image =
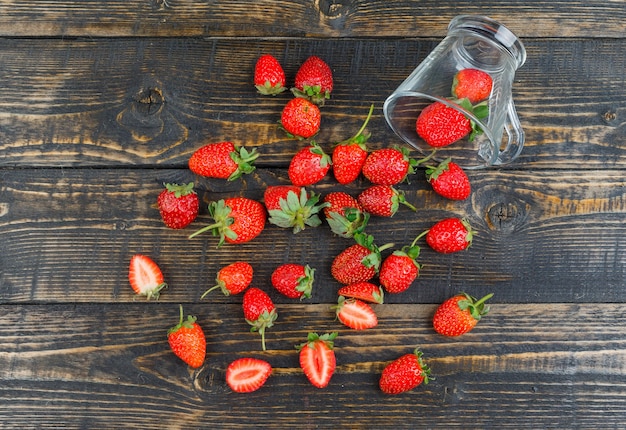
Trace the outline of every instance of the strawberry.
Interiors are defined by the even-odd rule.
[[[214,223],[198,230],[189,236],[190,239],[206,231],[211,230],[214,235],[219,235],[220,239],[217,246],[220,247],[224,242],[236,244],[247,242],[255,238],[263,231],[267,215],[264,206],[260,203],[254,200],[243,197],[234,197],[216,201],[209,204],[209,213]]]
[[[167,333],[168,342],[170,347],[176,356],[180,358],[192,368],[198,368],[202,366],[204,362],[206,354],[206,338],[202,329],[196,321],[196,316],[188,316],[188,320],[184,320],[183,308],[180,304],[180,319],[178,324],[170,328]]]
[[[358,299],[350,298],[339,296],[338,303],[334,308],[338,319],[341,323],[350,328],[356,330],[363,330],[375,327],[379,323],[376,314],[370,305]]]
[[[490,96],[493,83],[491,76],[482,70],[467,68],[457,72],[454,77],[451,91],[453,96],[457,99],[467,98],[472,105],[485,100]]]
[[[181,185],[167,183],[164,190],[162,190],[157,199],[157,205],[165,225],[173,229],[180,229],[184,228],[193,222],[197,217],[199,210],[199,200],[197,195],[193,188],[195,183],[191,182],[190,183]]]
[[[311,266],[292,263],[287,263],[281,265],[275,269],[271,276],[271,283],[277,291],[289,298],[310,298],[314,281],[314,274],[315,270],[310,267]]]
[[[264,385],[272,372],[272,367],[268,362],[260,359],[248,357],[244,357],[235,360],[229,364],[226,370],[226,382],[233,391],[240,393],[248,393],[256,391]]]
[[[375,284],[368,282],[359,282],[341,287],[338,291],[338,295],[341,296],[358,299],[367,302],[379,304],[382,304],[384,300],[384,294],[382,288]]]
[[[168,287],[164,281],[164,277],[158,265],[150,257],[140,254],[135,254],[130,261],[129,272],[128,276],[130,284],[135,293],[146,296],[148,300],[152,298],[158,299],[162,289]]]
[[[332,155],[333,173],[337,181],[341,184],[348,184],[357,179],[360,174],[368,154],[365,143],[370,136],[370,133],[364,133],[365,128],[371,117],[374,107],[372,103],[367,117],[360,129],[355,135],[335,145]]]
[[[316,142],[311,142],[309,145],[301,149],[292,157],[288,170],[288,175],[293,185],[300,186],[307,186],[315,184],[325,177],[331,166],[331,159]]]
[[[419,275],[420,266],[416,259],[419,255],[420,247],[415,244],[423,235],[419,235],[411,244],[393,252],[393,253],[384,259],[381,265],[379,273],[379,281],[387,293],[399,293],[407,290]]]
[[[452,217],[444,219],[438,222],[429,229],[426,234],[426,241],[431,248],[437,252],[445,254],[452,253],[464,250],[471,245],[474,233],[468,221],[467,220]]]
[[[461,111],[440,102],[434,102],[423,109],[416,121],[416,130],[418,135],[429,145],[436,148],[447,146],[460,140],[468,136],[468,141],[472,141],[476,135],[483,132],[476,123],[465,116]],[[479,119],[486,117],[488,113],[488,109],[486,105],[482,105],[472,106],[468,99],[462,99],[458,101],[458,105]]]
[[[332,71],[326,62],[317,56],[311,56],[302,63],[295,76],[295,85],[291,92],[297,97],[302,97],[310,100],[317,105],[323,106],[326,99],[330,99],[330,96],[333,89],[333,78]]]
[[[488,294],[479,300],[465,293],[460,293],[444,301],[436,310],[433,319],[433,326],[436,332],[445,336],[458,336],[466,333],[472,330],[483,316],[487,314],[489,310],[489,306],[485,306],[485,302],[493,296],[493,294]]]
[[[267,186],[264,195],[265,206],[269,213],[269,217],[268,221],[272,224],[285,228],[292,228],[293,233],[297,233],[305,229],[306,226],[317,227],[322,223],[317,213],[326,205],[318,204],[320,195],[314,193],[310,193],[303,187],[292,185]]]
[[[468,177],[464,170],[457,164],[453,162],[448,157],[437,166],[427,166],[426,174],[427,180],[431,185],[435,192],[445,198],[453,200],[464,200],[468,198],[471,193],[471,185]]]
[[[381,260],[381,251],[394,245],[388,244],[378,247],[374,242],[373,236],[362,233],[358,233],[353,237],[357,243],[347,248],[335,257],[331,265],[331,275],[341,284],[347,285],[355,283],[368,281],[376,275],[380,266]]]
[[[281,124],[288,136],[300,139],[306,139],[312,137],[319,131],[321,123],[321,113],[319,107],[306,99],[300,98],[294,98],[289,101],[282,110],[281,119]]]
[[[336,367],[336,357],[333,349],[334,345],[334,341],[337,336],[337,332],[327,333],[321,336],[316,333],[308,333],[307,342],[300,345],[296,345],[296,348],[299,352],[299,361],[305,375],[312,385],[318,388],[323,388],[328,385]]]
[[[259,57],[255,65],[254,74],[254,84],[259,93],[263,95],[277,95],[285,90],[286,79],[284,71],[278,60],[273,56],[269,54],[264,54]]]
[[[369,153],[362,168],[363,175],[373,184],[388,185],[395,185],[406,180],[409,174],[413,174],[416,161],[409,157],[407,148],[393,147],[375,150]]]
[[[244,174],[248,174],[255,170],[253,163],[258,156],[256,149],[249,151],[242,147],[236,146],[231,142],[227,142],[212,143],[202,146],[193,153],[188,162],[189,169],[194,173],[204,177],[224,179],[231,181],[239,178]]]
[[[369,214],[365,212],[361,206],[355,198],[344,192],[338,191],[327,194],[323,200],[329,205],[323,208],[325,217],[333,233],[346,238],[352,238],[355,234],[363,232],[369,220]]]
[[[430,372],[429,367],[425,364],[422,358],[422,352],[417,349],[412,353],[406,354],[391,362],[384,368],[379,381],[379,386],[382,391],[387,394],[397,394],[412,390],[423,383],[428,385]]]
[[[403,204],[412,210],[417,211],[416,207],[406,201],[405,197],[403,192],[397,190],[389,185],[373,185],[360,193],[357,198],[359,203],[367,213],[375,216],[386,217],[392,217],[398,210],[399,204]]]
[[[262,343],[262,349],[266,351],[265,336],[265,329],[272,327],[278,315],[273,302],[269,296],[263,291],[255,287],[251,287],[244,293],[242,306],[243,306],[244,317],[251,326],[251,332],[257,332],[261,335]]]
[[[216,278],[216,285],[208,289],[202,294],[201,298],[203,298],[212,291],[219,288],[225,296],[234,295],[238,294],[245,290],[252,282],[254,272],[252,267],[248,262],[242,261],[237,261],[221,268],[218,272]]]

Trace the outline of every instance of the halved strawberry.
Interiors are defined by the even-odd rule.
[[[382,304],[384,300],[384,294],[381,286],[379,286],[370,282],[359,282],[341,287],[338,291],[338,295],[362,300],[363,301],[373,303]]]
[[[137,294],[147,296],[147,299],[153,298],[158,299],[161,290],[167,287],[162,272],[157,264],[150,258],[141,254],[135,254],[130,261],[129,273],[128,275],[130,284],[132,288]]]
[[[266,381],[271,374],[272,368],[270,364],[264,360],[247,357],[234,360],[228,367],[226,371],[226,382],[233,391],[240,393],[248,393],[258,390]]]
[[[300,365],[303,370],[305,375],[314,386],[318,388],[323,388],[328,385],[336,367],[336,358],[333,350],[334,340],[337,336],[337,332],[327,333],[321,336],[316,333],[308,333],[307,342],[300,345],[296,345],[296,348],[299,352],[299,357]]]
[[[338,305],[334,307],[337,317],[340,321],[342,323],[348,327],[357,330],[362,330],[375,327],[378,323],[377,317],[371,306],[359,299],[347,298],[340,296],[338,300]]]

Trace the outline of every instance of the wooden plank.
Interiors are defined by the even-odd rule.
[[[392,422],[407,428],[462,425],[470,416],[475,427],[550,428],[557,422],[561,428],[596,428],[600,421],[606,429],[624,426],[623,378],[626,353],[623,328],[626,324],[621,304],[559,304],[495,305],[475,330],[459,339],[448,339],[435,334],[429,325],[434,305],[378,305],[379,326],[366,332],[346,331],[333,318],[326,305],[294,304],[281,306],[278,322],[268,332],[268,352],[261,352],[257,334],[250,333],[237,304],[208,306],[197,303],[185,305],[186,312],[197,316],[208,336],[208,356],[204,367],[193,372],[170,352],[165,332],[178,318],[177,304],[137,303],[124,305],[102,304],[0,306],[0,427],[41,428],[61,425],[65,428],[117,428],[123,423],[126,428],[202,428],[212,424],[227,428],[250,426],[293,428],[297,425],[309,428],[382,428]],[[303,341],[308,331],[339,331],[335,346],[338,366],[329,386],[323,390],[312,387],[301,373],[294,345]],[[384,366],[397,357],[419,346],[436,379],[403,395],[389,396],[380,392],[376,383]],[[261,357],[271,363],[275,371],[262,389],[246,396],[232,393],[226,385],[224,373],[228,362],[243,356]]]

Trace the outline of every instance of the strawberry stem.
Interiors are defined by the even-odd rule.
[[[424,158],[421,159],[416,161],[415,164],[416,166],[428,161],[435,155],[436,151],[436,149],[434,149],[429,155]]]

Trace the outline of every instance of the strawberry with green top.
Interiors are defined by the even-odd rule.
[[[441,102],[434,102],[423,109],[416,121],[416,130],[418,135],[429,145],[436,148],[447,146],[467,137],[469,141],[473,141],[476,135],[482,133],[482,130],[476,122],[465,116],[463,112]],[[481,119],[485,118],[488,114],[488,108],[486,104],[480,104],[473,106],[468,99],[457,100],[457,104],[466,111],[473,114],[476,118]]]
[[[193,188],[195,183],[191,182],[186,184],[165,184],[165,189],[161,191],[157,198],[157,205],[162,219],[167,227],[174,229],[183,229],[193,222],[197,217],[199,210],[199,200],[197,195]]]
[[[250,357],[244,357],[235,360],[229,364],[226,370],[226,381],[228,385],[234,392],[241,393],[248,393],[256,391],[262,387],[272,373],[272,367],[267,361]]]
[[[225,296],[234,295],[241,293],[251,284],[254,272],[253,268],[247,261],[237,261],[221,268],[216,275],[216,285],[210,288],[203,293],[201,297],[202,299],[213,290],[220,289]]]
[[[202,146],[193,153],[188,162],[189,169],[194,173],[204,177],[224,179],[231,181],[238,179],[244,174],[248,174],[255,170],[254,161],[259,155],[254,148],[250,152],[243,147],[234,145],[232,142],[226,141],[224,142],[212,143]]]
[[[370,282],[359,282],[344,286],[338,289],[338,295],[348,298],[358,299],[365,302],[378,304],[382,304],[384,300],[384,294],[382,288],[379,286]]]
[[[372,307],[367,303],[361,300],[353,298],[346,298],[343,296],[339,296],[337,305],[332,307],[335,310],[337,318],[342,324],[354,330],[365,330],[378,326],[378,319],[376,314]]]
[[[450,217],[442,220],[433,225],[430,229],[425,232],[427,244],[436,252],[446,254],[462,251],[468,248],[471,244],[473,239],[474,233],[468,220],[454,217]]]
[[[325,388],[329,383],[336,367],[336,358],[334,350],[334,341],[338,335],[337,332],[328,333],[321,335],[312,332],[308,334],[306,342],[296,346],[296,349],[299,353],[299,363],[305,375],[312,385],[318,388]]]
[[[180,318],[179,323],[169,329],[167,335],[169,345],[174,354],[182,360],[192,368],[198,368],[202,366],[204,362],[206,354],[206,337],[201,327],[196,321],[196,317],[191,315],[184,321],[183,308],[181,304],[180,309]]]
[[[264,54],[259,57],[255,65],[254,74],[254,84],[259,93],[263,95],[276,95],[286,90],[286,78],[283,68],[277,59],[273,56],[269,54]]]
[[[294,234],[304,230],[307,226],[312,227],[316,227],[321,224],[321,220],[318,215],[321,209],[327,205],[319,203],[320,195],[312,192],[310,193],[303,187],[292,185],[276,185],[267,187],[264,194],[264,202],[269,215],[268,221],[272,224],[284,228],[291,228]]]
[[[324,60],[317,56],[311,56],[302,63],[297,72],[295,78],[295,85],[291,92],[297,97],[307,99],[319,106],[323,106],[326,100],[330,98],[333,87],[333,77],[332,70]]]
[[[409,157],[409,150],[403,147],[394,146],[390,148],[383,148],[375,150],[369,153],[362,167],[362,175],[373,184],[386,185],[396,185],[406,180],[410,174],[414,174],[417,161]]]
[[[431,185],[435,192],[445,198],[452,200],[465,200],[471,195],[471,185],[468,177],[464,170],[457,164],[451,161],[451,158],[447,158],[436,166],[427,166],[426,173],[427,180]]]
[[[397,213],[400,204],[404,205],[415,212],[418,209],[406,200],[404,193],[389,185],[373,185],[364,190],[358,195],[357,200],[366,212],[372,215],[382,217],[391,217]]]
[[[288,170],[288,176],[293,185],[300,186],[310,186],[322,180],[326,175],[330,169],[332,163],[331,159],[317,143],[313,141],[308,145],[301,149],[292,157]]]
[[[336,144],[333,150],[332,155],[333,173],[337,181],[341,184],[348,184],[356,180],[361,173],[362,168],[368,155],[368,152],[365,143],[371,134],[364,132],[373,112],[374,105],[372,103],[367,117],[360,129],[355,135],[347,139]]]
[[[266,350],[265,335],[266,329],[272,327],[278,316],[275,306],[268,294],[258,288],[252,287],[244,293],[242,306],[245,320],[251,327],[250,332],[258,332],[261,336],[263,352]]]
[[[416,245],[417,241],[423,236],[420,235],[409,245],[395,251],[384,259],[381,265],[379,273],[379,280],[386,292],[394,294],[400,293],[406,291],[418,277],[421,266],[416,260],[420,253],[420,247]]]
[[[352,238],[355,234],[362,233],[367,225],[370,215],[363,210],[357,199],[345,192],[337,191],[326,195],[323,200],[327,205],[323,210],[327,222],[332,232],[342,237],[348,238]]]
[[[162,272],[156,262],[146,255],[140,254],[136,254],[131,257],[128,276],[129,282],[133,291],[137,294],[146,296],[149,301],[152,298],[158,299],[160,295],[161,290],[168,286],[164,281],[164,277]]]
[[[459,70],[454,76],[451,91],[452,95],[457,99],[467,98],[472,104],[476,104],[485,100],[490,96],[493,84],[493,80],[489,74],[481,70],[470,68]]]
[[[379,381],[379,386],[382,392],[393,395],[409,391],[423,383],[428,385],[430,374],[430,369],[423,360],[421,351],[416,348],[413,353],[403,355],[390,363],[384,368]]]
[[[314,281],[314,274],[315,270],[308,265],[304,265],[293,263],[285,263],[276,268],[271,275],[271,282],[275,289],[286,297],[296,299],[311,298]]]
[[[437,309],[433,317],[433,326],[436,332],[442,335],[452,337],[459,336],[468,332],[474,328],[484,315],[488,314],[489,308],[484,303],[494,295],[490,293],[478,300],[466,293],[460,293],[444,301]]]
[[[318,106],[306,99],[302,98],[293,98],[284,107],[281,114],[281,125],[289,137],[300,139],[306,139],[311,137],[318,133],[321,125],[321,113]]]
[[[374,238],[370,235],[363,233],[358,233],[353,237],[356,243],[346,249],[336,256],[331,264],[331,275],[341,284],[347,285],[359,282],[369,281],[377,274],[381,263],[381,251],[394,245],[391,243],[378,247],[374,242]]]

